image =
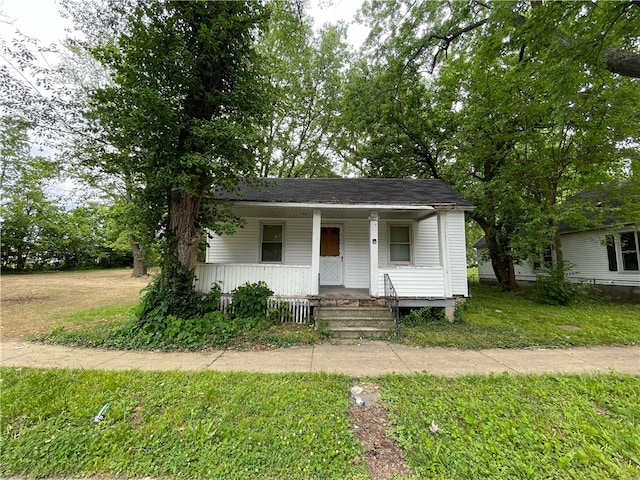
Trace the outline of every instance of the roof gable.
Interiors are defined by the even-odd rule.
[[[364,205],[386,205],[431,206],[448,205],[459,208],[471,209],[473,205],[444,182],[436,179],[425,179],[349,178],[345,179],[337,178],[312,179],[302,178],[269,178],[259,180],[250,186],[246,184],[239,184],[239,194],[218,191],[214,192],[214,199],[242,202],[277,203]]]

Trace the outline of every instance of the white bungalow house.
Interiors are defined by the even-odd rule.
[[[445,307],[451,316],[457,298],[468,296],[465,249],[465,229],[464,212],[473,208],[472,204],[440,180],[388,179],[266,179],[254,186],[240,185],[240,194],[216,193],[216,199],[230,204],[234,213],[245,220],[244,226],[231,235],[209,234],[205,263],[198,264],[196,271],[196,287],[205,293],[216,281],[221,284],[223,294],[230,294],[239,286],[248,282],[264,281],[277,297],[311,306],[323,305],[322,299],[329,296],[340,299],[390,299],[397,293],[397,305],[404,307],[434,306]]]
[[[560,231],[564,259],[571,267],[566,279],[576,282],[587,282],[599,286],[608,293],[627,298],[640,298],[640,224],[628,224],[621,227],[580,230],[573,229],[567,225],[561,226]],[[521,283],[535,282],[542,266],[556,261],[555,252],[549,247],[538,261],[529,263],[524,262],[515,266],[516,280]],[[474,245],[478,253],[479,281],[495,282],[496,278],[487,254],[486,244],[483,238]]]

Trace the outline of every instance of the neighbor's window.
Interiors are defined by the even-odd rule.
[[[282,262],[283,254],[283,224],[269,225],[266,224],[262,226],[261,255],[261,262]]]
[[[640,257],[638,236],[638,232],[625,232],[620,234],[621,255],[623,270],[628,271],[639,271]]]
[[[389,228],[389,236],[390,262],[407,263],[411,262],[411,230],[409,225],[391,225]]]
[[[552,249],[551,245],[547,245],[543,251],[539,256],[535,257],[533,264],[533,271],[540,271],[543,267],[548,269],[553,267],[553,258]]]

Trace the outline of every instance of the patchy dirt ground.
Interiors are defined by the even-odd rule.
[[[152,277],[132,278],[130,269],[116,269],[110,270],[71,272],[58,272],[34,274],[0,274],[0,338],[22,338],[27,335],[48,332],[59,325],[66,325],[65,316],[77,312],[94,308],[121,305],[133,305],[140,297],[141,291],[149,282]]]
[[[365,406],[360,406],[351,401],[349,411],[352,433],[357,436],[365,447],[364,460],[371,474],[369,480],[381,480],[411,475],[402,450],[396,441],[388,435],[389,421],[385,406],[379,402],[379,385],[371,383],[357,384],[364,389],[359,396],[366,401]],[[363,461],[361,458],[356,461]]]

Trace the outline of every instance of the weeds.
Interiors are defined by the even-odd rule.
[[[297,344],[315,344],[320,338],[320,334],[307,326],[287,326],[279,322],[279,311],[267,309],[267,300],[273,293],[263,281],[239,287],[235,292],[233,304],[225,312],[218,310],[219,287],[215,285],[210,294],[187,301],[190,309],[194,308],[199,314],[186,318],[169,314],[169,303],[175,309],[179,302],[167,302],[158,299],[159,292],[164,291],[156,285],[152,285],[140,304],[129,318],[119,323],[112,323],[108,328],[103,325],[82,331],[69,331],[59,327],[49,334],[34,336],[36,340],[44,342],[121,349],[154,350],[192,350],[235,346],[239,348],[245,348],[252,343],[262,346],[275,347]],[[152,301],[157,303],[152,309]]]
[[[505,292],[491,286],[476,284],[471,289],[472,298],[457,307],[455,322],[450,323],[445,320],[418,311],[407,318],[403,319],[400,340],[421,346],[439,346],[469,349],[492,348],[518,348],[538,346],[553,347],[583,346],[605,344],[635,345],[640,339],[640,318],[637,313],[637,305],[619,303],[603,299],[575,301],[565,306],[540,304],[531,298],[531,291]],[[566,331],[565,326],[571,326],[573,331]]]

